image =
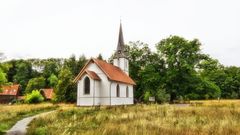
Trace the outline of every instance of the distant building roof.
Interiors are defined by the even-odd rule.
[[[19,89],[20,85],[18,84],[14,84],[16,85],[11,85],[7,86],[6,84],[6,86],[2,86],[2,92],[0,92],[0,95],[10,95],[17,96],[19,92]]]
[[[53,97],[54,92],[52,88],[48,88],[50,89],[42,89],[40,90],[44,93],[42,93],[45,98],[48,99],[52,99]]]
[[[124,83],[129,84],[136,85],[134,81],[124,72],[118,67],[115,66],[104,61],[92,58],[93,59],[90,59],[80,72],[76,78],[75,77],[74,82],[76,82],[80,79],[81,79],[82,76],[86,71],[87,73],[86,69],[87,65],[91,63],[91,62],[96,63],[96,64],[106,75],[110,80]]]

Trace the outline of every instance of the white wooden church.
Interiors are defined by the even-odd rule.
[[[114,54],[113,61],[113,65],[104,61],[92,58],[88,61],[80,72],[74,80],[77,84],[78,88],[77,95],[77,106],[85,106],[106,105],[129,105],[134,103],[134,94],[133,89],[134,85],[136,85],[134,81],[129,77],[129,68],[128,53],[125,48],[122,29],[121,23],[120,25],[118,42],[116,51]]]

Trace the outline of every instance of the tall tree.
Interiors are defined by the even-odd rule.
[[[71,83],[72,83],[73,77],[73,76],[70,69],[66,66],[64,67],[60,70],[60,72],[58,78],[59,78],[56,88],[55,92],[56,96],[56,100],[60,102],[62,102],[66,101],[67,97],[67,90],[68,90]]]
[[[178,97],[181,96],[191,93],[192,87],[192,86],[188,85],[192,83],[192,79],[196,74],[195,68],[200,61],[201,60],[201,56],[200,49],[201,43],[196,39],[189,41],[181,37],[175,36],[171,36],[167,38],[160,41],[156,46],[158,52],[164,60],[166,65],[166,74],[165,78],[166,88],[169,93],[170,93],[171,97],[171,101],[172,101]]]
[[[56,88],[57,82],[58,84],[58,79],[56,75],[52,74],[51,75],[48,79],[49,83],[49,86],[52,88]]]
[[[103,60],[102,54],[100,53],[97,57],[98,58],[96,59]]]
[[[39,90],[45,88],[45,84],[46,86],[45,82],[45,78],[43,77],[36,77],[38,78],[34,78],[30,79],[25,90],[25,93],[30,93],[34,90],[36,89]]]
[[[0,93],[2,90],[2,85],[4,85],[7,81],[6,75],[0,68]]]
[[[15,79],[13,80],[15,83],[19,83],[21,86],[24,91],[25,89],[28,82],[32,77],[32,68],[31,63],[28,62],[23,60],[21,60],[17,62],[16,67],[16,73],[13,78]],[[23,91],[21,91],[21,95],[22,94],[25,92]]]

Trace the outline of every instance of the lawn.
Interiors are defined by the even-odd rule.
[[[39,135],[48,134],[56,135],[54,134],[63,135],[75,135],[79,134],[94,135],[102,134],[109,135],[129,135],[133,134],[136,135],[140,134],[163,135],[196,135],[194,134],[203,135],[210,134],[214,135],[221,134],[227,134],[231,135],[240,134],[240,100],[224,100],[218,101],[215,100],[211,101],[191,101],[190,106],[168,105],[159,105],[155,104],[149,105],[136,105],[128,106],[106,107],[76,107],[72,106],[68,107],[66,106],[47,116],[38,118],[31,123],[27,133]]]
[[[52,110],[57,108],[57,106],[49,103],[44,103],[40,104],[36,104],[32,105],[27,104],[15,105],[1,105],[0,103],[0,135],[3,134],[9,129],[19,120],[23,118],[37,114],[43,112]]]

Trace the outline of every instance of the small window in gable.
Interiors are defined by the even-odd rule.
[[[120,97],[120,91],[119,84],[117,84],[116,89],[116,97]]]
[[[126,90],[126,97],[129,97],[129,87],[127,85]]]
[[[90,80],[87,76],[84,80],[84,94],[90,94]]]

